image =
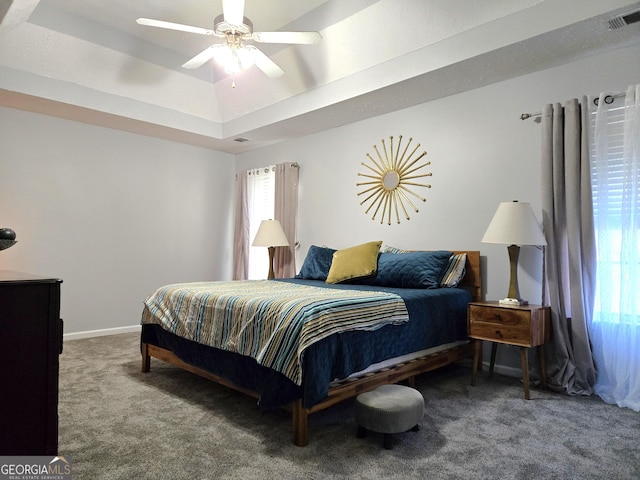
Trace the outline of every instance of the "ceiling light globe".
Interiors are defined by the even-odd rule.
[[[234,55],[227,62],[224,66],[224,69],[226,73],[234,74],[240,72],[241,70],[241,66],[238,57]]]
[[[239,63],[242,69],[246,69],[254,65],[256,58],[256,47],[250,45],[248,46],[244,46],[237,50],[237,55]]]
[[[225,67],[233,61],[233,54],[231,48],[227,45],[217,45],[214,51],[213,59],[221,66]]]

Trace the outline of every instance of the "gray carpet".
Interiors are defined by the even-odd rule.
[[[603,403],[596,397],[574,397],[533,389],[530,402],[523,399],[519,380],[498,375],[491,380],[482,372],[475,387],[469,386],[470,371],[467,365],[452,366],[417,378],[417,387],[425,397],[426,410],[421,431],[395,435],[393,450],[383,450],[381,437],[373,433],[362,439],[356,439],[352,400],[310,416],[310,444],[304,448],[293,446],[290,416],[282,411],[260,411],[254,400],[153,359],[150,374],[141,374],[137,333],[68,341],[60,358],[59,453],[72,458],[74,479],[338,479],[342,478],[501,479],[640,479],[640,414]]]

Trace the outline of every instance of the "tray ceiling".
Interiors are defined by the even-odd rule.
[[[640,2],[617,0],[497,0],[488,1],[449,0],[246,0],[245,16],[251,19],[256,31],[318,30],[324,38],[319,45],[259,45],[286,73],[273,80],[254,67],[237,74],[234,89],[231,78],[211,62],[196,70],[184,70],[180,65],[219,39],[186,33],[141,26],[134,21],[141,16],[212,29],[213,19],[223,11],[221,0],[0,0],[0,105],[37,112],[236,153],[345,124],[554,66],[610,49],[640,42],[640,23],[609,31],[607,20],[614,15],[640,9]]]

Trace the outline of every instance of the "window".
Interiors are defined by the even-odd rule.
[[[619,211],[621,205],[624,119],[624,108],[618,100],[617,105],[612,105],[601,112],[606,116],[600,119],[601,122],[596,129],[596,110],[591,111],[591,168],[592,190],[598,259],[598,277],[594,311],[594,322],[600,322],[607,318],[602,312],[614,311],[619,314],[619,304],[612,303],[614,298],[620,298],[620,249],[621,229]]]
[[[251,245],[263,220],[278,219],[291,246],[276,248],[273,267],[275,274],[280,278],[289,278],[295,275],[295,259],[294,250],[296,231],[298,175],[298,163],[283,162],[275,165],[241,172],[236,175],[236,193],[233,256],[233,278],[237,280],[254,279],[267,279],[269,271],[269,253],[267,247],[251,247]]]
[[[625,115],[629,113],[624,104],[624,98],[616,98],[614,102],[601,109],[598,115],[592,111],[591,173],[597,253],[597,283],[593,322],[603,322],[640,325],[640,297],[636,293],[640,287],[640,268],[638,252],[640,248],[638,200],[634,198],[640,194],[640,175],[637,164],[629,153],[629,145],[625,146],[625,141],[629,142],[629,122],[625,122]]]
[[[262,220],[273,219],[274,215],[275,193],[275,166],[271,166],[249,171],[247,178],[247,192],[249,224],[249,245],[254,239]],[[256,247],[250,246],[249,257],[248,279],[265,279],[269,270],[268,253],[266,247]]]

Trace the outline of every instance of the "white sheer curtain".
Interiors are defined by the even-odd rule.
[[[606,402],[640,411],[640,155],[640,85],[629,87],[626,95],[624,107],[606,104],[604,95],[600,96],[596,114],[595,145],[592,174],[594,189],[594,213],[597,247],[597,277],[596,300],[593,319],[590,327],[593,353],[597,370],[597,380],[593,390]]]
[[[249,244],[254,239],[262,220],[274,219],[275,191],[275,166],[269,166],[257,169],[249,170],[247,178],[247,199],[250,218],[249,229]],[[269,269],[269,261],[268,252],[266,247],[255,247],[251,246],[249,250],[249,260],[248,279],[266,279]]]

